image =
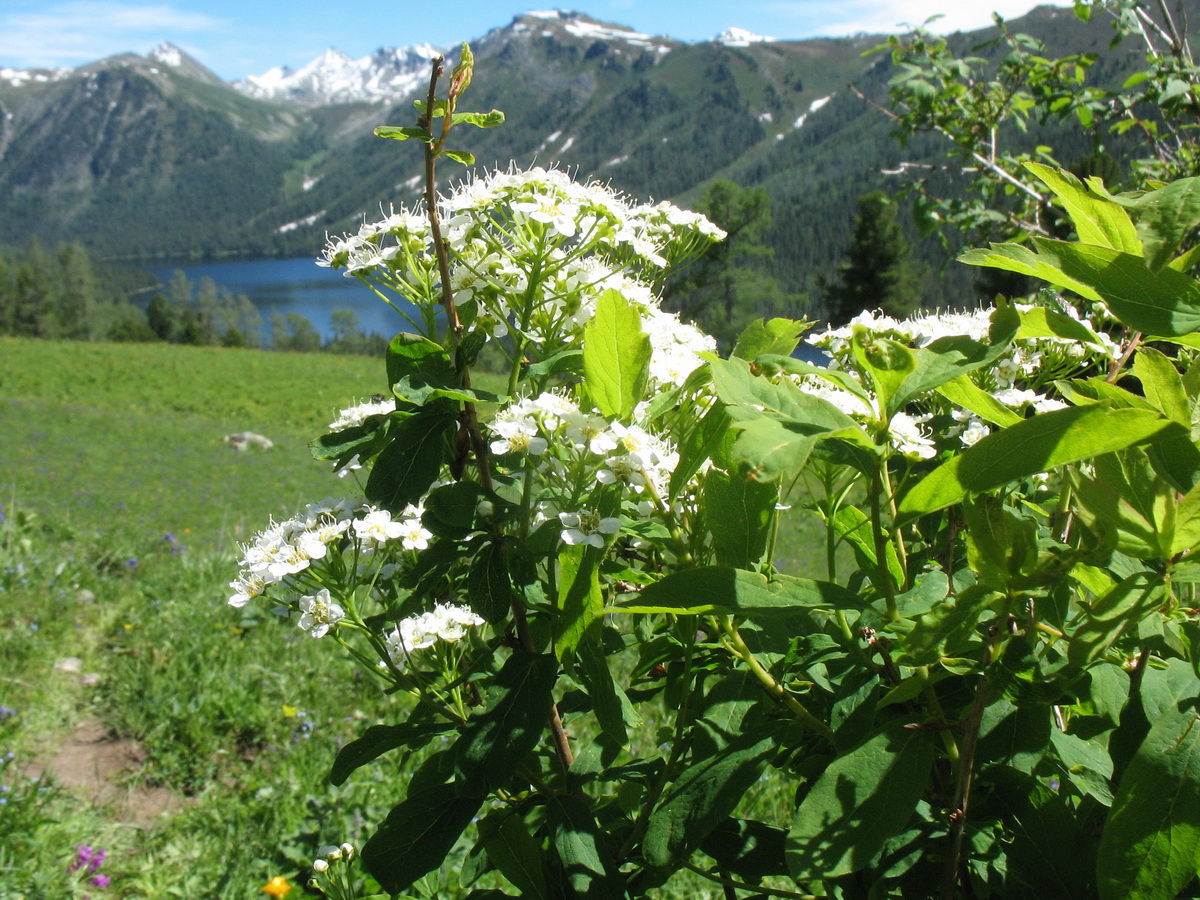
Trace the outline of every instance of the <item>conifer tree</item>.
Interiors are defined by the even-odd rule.
[[[823,283],[827,316],[834,325],[843,324],[862,311],[878,309],[893,317],[902,318],[912,313],[920,304],[922,274],[911,259],[911,248],[896,219],[898,206],[884,191],[872,191],[858,200],[854,234],[845,258],[837,267],[835,281]]]

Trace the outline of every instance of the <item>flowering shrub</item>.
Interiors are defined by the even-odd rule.
[[[1194,879],[1200,844],[1200,729],[1195,729],[1195,548],[1200,539],[1200,452],[1194,443],[1200,291],[1177,252],[1193,214],[1189,183],[1131,202],[1047,169],[1038,172],[1074,216],[1082,241],[994,247],[964,261],[1024,270],[1079,298],[1046,294],[1044,304],[892,321],[869,315],[818,339],[831,364],[814,367],[791,357],[806,323],[757,321],[723,360],[707,337],[657,308],[656,291],[666,274],[720,235],[700,218],[663,204],[647,207],[553,171],[503,171],[465,182],[440,199],[427,190],[427,216],[403,209],[329,244],[323,262],[418,310],[387,348],[388,399],[342,412],[313,452],[361,481],[364,502],[322,502],[262,533],[248,546],[230,603],[267,598],[315,639],[338,644],[397,698],[398,722],[373,725],[340,752],[330,773],[335,785],[391,750],[421,750],[392,810],[355,857],[388,894],[436,894],[431,879],[464,836],[473,849],[457,863],[457,883],[469,887],[486,875],[528,897],[642,897],[685,869],[725,890],[786,897],[1170,897]],[[433,172],[454,124],[495,125],[496,116],[453,111],[470,74],[467,52],[444,101],[430,93],[417,128],[381,128],[381,134],[422,142]],[[792,505],[809,509],[826,527],[825,570],[820,581],[780,571],[774,560],[781,518]],[[473,385],[471,366],[489,341],[510,361],[502,396]],[[752,819],[743,798],[765,776],[778,782],[782,819]],[[322,853],[316,886],[346,896],[351,859]]]

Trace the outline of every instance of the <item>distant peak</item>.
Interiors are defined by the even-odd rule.
[[[507,28],[496,30],[488,34],[534,34],[564,36],[590,41],[614,42],[637,49],[662,54],[682,43],[671,38],[637,32],[626,26],[604,22],[579,11],[564,9],[532,10],[516,16]]]
[[[179,48],[168,42],[163,42],[156,46],[149,52],[148,57],[171,67],[178,68],[183,64],[184,54]]]
[[[776,38],[760,35],[748,30],[736,27],[729,27],[713,38],[713,41],[730,46],[744,46],[752,43],[773,42]]]

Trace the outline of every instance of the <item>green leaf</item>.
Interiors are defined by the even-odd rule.
[[[452,125],[464,123],[483,128],[494,127],[505,123],[505,115],[501,110],[493,109],[486,113],[470,112],[454,113],[451,118]]]
[[[817,436],[799,430],[796,426],[773,418],[756,417],[746,421],[734,421],[737,434],[730,452],[733,461],[748,471],[751,478],[765,482],[781,481],[789,482],[795,479],[804,468],[817,440]]]
[[[1033,241],[1042,259],[1075,283],[1087,285],[1109,308],[1115,317],[1132,329],[1156,335],[1182,335],[1200,330],[1200,284],[1185,274],[1166,267],[1156,272],[1150,271],[1141,257],[1105,248],[1049,240],[1035,237]]]
[[[1042,338],[1059,338],[1100,347],[1102,342],[1093,331],[1081,322],[1064,313],[1044,307],[1035,307],[1020,311],[1021,326],[1016,339],[1024,340]]]
[[[462,481],[439,487],[430,492],[424,502],[425,513],[422,518],[423,524],[437,535],[460,535],[475,528],[479,503],[488,496],[482,487],[474,482]]]
[[[1072,174],[1040,163],[1026,162],[1025,167],[1045,183],[1054,192],[1071,219],[1081,242],[1087,244],[1093,244],[1136,255],[1141,255],[1142,243],[1128,213],[1118,204],[1094,194]]]
[[[991,588],[981,585],[973,585],[942,601],[917,619],[914,627],[897,641],[902,651],[895,661],[900,665],[914,667],[934,665],[943,654],[943,649],[949,644],[953,651],[960,650],[965,642],[973,633],[980,617],[997,601],[1005,596]]]
[[[916,367],[894,388],[886,407],[890,416],[901,410],[909,401],[926,392],[978,369],[988,366],[1006,352],[1017,332],[1020,324],[1019,316],[1012,306],[1006,303],[999,306],[993,314],[987,343],[965,336],[948,336],[939,338],[928,345],[911,351]]]
[[[991,435],[947,461],[914,486],[904,497],[900,505],[901,517],[916,517],[956,503],[969,493],[979,493],[1063,465],[1143,442],[1161,430],[1166,423],[1157,413],[1136,409],[1113,409],[1105,403],[1053,411],[1019,423]]]
[[[1092,603],[1081,625],[1069,634],[1068,660],[1074,667],[1086,667],[1101,657],[1128,629],[1163,603],[1165,588],[1162,575],[1148,572],[1138,572],[1122,580],[1107,593]]]
[[[891,723],[850,752],[838,757],[823,771],[799,807],[787,837],[787,860],[792,877],[799,881],[816,881],[834,878],[858,871],[870,863],[890,836],[903,831],[925,789],[935,754],[932,741],[919,731],[904,728],[902,720]]]
[[[379,126],[374,129],[374,135],[378,137],[397,140],[417,140],[427,143],[431,143],[433,139],[432,135],[426,129],[417,127]]]
[[[459,796],[482,796],[512,778],[514,770],[524,763],[538,743],[550,713],[552,690],[558,675],[558,663],[553,656],[533,654],[515,649],[488,687],[486,711],[471,718],[463,729],[461,737],[455,746],[455,786]]]
[[[585,544],[563,547],[558,556],[559,570],[557,607],[560,614],[554,620],[554,641],[555,653],[559,659],[570,659],[579,643],[593,622],[603,614],[603,601],[599,580],[599,567],[604,555],[605,550]]]
[[[811,327],[811,323],[783,318],[775,318],[768,320],[760,318],[750,323],[742,332],[731,355],[743,359],[752,361],[760,355],[771,354],[789,356],[795,349],[803,333]]]
[[[642,327],[640,313],[616,290],[606,290],[597,301],[595,313],[584,328],[583,364],[585,388],[593,404],[606,416],[626,420],[644,396],[647,381],[651,347],[649,339]]]
[[[692,477],[708,459],[713,457],[726,434],[732,422],[724,404],[718,403],[712,405],[702,418],[688,417],[685,424],[689,429],[686,434],[678,436],[679,461],[671,474],[668,490],[669,495],[673,500],[689,485]]]
[[[1099,294],[1086,283],[1072,279],[1052,262],[1036,253],[1026,245],[1011,243],[993,244],[987,249],[974,249],[960,255],[958,261],[968,265],[994,268],[1015,272],[1044,280],[1058,287],[1071,291],[1088,300],[1101,301]]]
[[[938,386],[937,391],[954,404],[968,410],[988,422],[1005,427],[1024,421],[1022,417],[994,399],[992,395],[977,386],[966,374]]]
[[[837,510],[831,522],[835,532],[840,540],[847,542],[854,550],[861,569],[869,571],[880,565],[876,553],[877,543],[874,536],[870,518],[856,507],[845,506]],[[889,540],[883,540],[887,573],[891,576],[893,584],[901,584],[904,580],[904,571],[893,542]]]
[[[702,479],[701,506],[713,541],[718,564],[748,569],[753,568],[765,551],[778,497],[778,488],[771,483],[754,480],[744,468],[731,474],[711,467]]]
[[[622,900],[625,896],[623,881],[614,861],[615,849],[586,806],[577,798],[562,794],[548,798],[547,806],[548,817],[552,827],[553,843],[575,896],[598,900]]]
[[[862,603],[856,595],[836,584],[799,578],[768,582],[763,575],[726,566],[707,566],[677,571],[643,589],[639,596],[616,605],[612,610],[638,614],[669,613],[679,615],[733,614],[748,618],[770,618],[789,615],[798,608],[861,609]]]
[[[1086,740],[1053,727],[1050,731],[1050,743],[1070,778],[1083,793],[1089,794],[1106,806],[1112,806],[1113,796],[1109,782],[1113,774],[1113,761],[1099,741]]]
[[[497,395],[483,390],[463,388],[458,382],[457,375],[454,381],[444,381],[421,375],[408,375],[392,385],[392,392],[398,401],[416,406],[426,405],[431,399],[443,398],[459,402],[479,402],[497,403],[504,399]]]
[[[1170,553],[1172,557],[1182,553],[1187,553],[1200,543],[1200,484],[1190,490],[1179,502],[1176,509],[1175,533],[1170,548]]]
[[[1145,248],[1146,264],[1153,271],[1158,271],[1172,259],[1200,222],[1200,178],[1191,177],[1179,179],[1159,189],[1146,193],[1126,203],[1138,213],[1138,233]]]
[[[438,476],[447,454],[447,438],[458,422],[452,411],[427,407],[403,420],[390,431],[390,443],[378,455],[367,482],[365,493],[368,500],[378,506],[396,513],[419,500]]]
[[[531,377],[551,376],[567,372],[574,372],[580,367],[583,355],[579,349],[570,349],[561,351],[537,362],[522,367],[519,376],[522,381]]]
[[[1037,528],[1033,520],[1018,515],[994,497],[983,496],[962,505],[967,527],[968,564],[979,576],[979,581],[1002,590],[1007,590],[1010,580],[1031,573],[1038,559]]]
[[[1189,430],[1192,424],[1188,398],[1184,388],[1182,378],[1170,359],[1159,351],[1143,345],[1138,350],[1134,359],[1133,374],[1141,383],[1145,397],[1164,417],[1174,420]]]
[[[714,388],[722,402],[738,410],[744,421],[750,421],[750,414],[770,416],[795,428],[798,434],[820,434],[858,428],[854,420],[828,402],[802,390],[789,379],[773,380],[752,374],[749,364],[743,360],[734,358],[726,360],[712,360],[710,364]],[[863,441],[870,443],[864,434]]]
[[[419,377],[431,382],[442,384],[456,384],[456,372],[450,356],[442,346],[420,335],[409,333],[400,333],[393,337],[388,346],[386,354],[386,366],[389,385],[403,382],[407,378]]]
[[[469,604],[474,612],[493,625],[502,621],[510,614],[513,590],[509,575],[504,545],[490,542],[480,548],[471,562],[467,580],[467,592]]]
[[[1099,847],[1097,873],[1101,900],[1172,900],[1195,878],[1200,865],[1200,720],[1194,696],[1166,710],[1153,720],[1152,727],[1121,778]]]
[[[917,360],[911,349],[897,341],[875,335],[860,325],[854,327],[851,340],[851,346],[856,360],[872,379],[880,406],[890,414],[894,411],[893,399],[899,393],[902,383],[917,369]]]
[[[592,702],[593,710],[605,740],[610,747],[625,748],[629,743],[627,722],[639,722],[637,714],[625,693],[616,683],[610,670],[596,631],[592,631],[581,640],[576,649],[576,671]]]
[[[653,866],[670,866],[689,856],[712,830],[733,812],[747,789],[757,781],[775,749],[773,737],[752,730],[739,735],[713,755],[693,762],[664,794],[663,799],[650,817],[642,848],[647,862]]]
[[[466,151],[447,149],[442,149],[441,155],[467,166],[472,166],[475,162],[475,156],[471,153]]]
[[[368,460],[387,444],[390,427],[393,421],[401,420],[406,414],[375,414],[367,417],[361,424],[323,435],[310,444],[310,449],[314,458],[320,460],[336,460],[340,465],[356,454],[363,460]]]
[[[419,722],[394,725],[371,725],[361,737],[348,743],[338,751],[329,776],[331,783],[340,786],[354,771],[389,751],[401,747],[422,747],[430,738],[450,730],[452,726],[448,723]]]
[[[386,891],[395,894],[405,890],[424,875],[439,868],[462,833],[471,823],[482,802],[482,797],[460,797],[451,783],[434,786],[409,796],[392,810],[376,832],[362,848],[361,858],[366,869]]]
[[[520,892],[521,897],[545,899],[548,895],[543,869],[541,844],[530,832],[523,817],[510,808],[505,808],[489,815],[479,822],[480,843],[492,863]]]
[[[1076,511],[1082,521],[1101,538],[1108,537],[1120,552],[1145,560],[1169,557],[1175,528],[1176,490],[1153,471],[1148,456],[1141,448],[1133,447],[1097,458],[1094,463],[1095,477],[1087,477],[1078,472],[1071,472],[1070,480],[1077,497]]]
[[[716,827],[701,843],[700,849],[718,862],[720,868],[755,883],[768,876],[786,875],[785,846],[787,832],[783,829],[753,820],[729,818]]]

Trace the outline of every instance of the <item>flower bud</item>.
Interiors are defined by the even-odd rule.
[[[464,42],[462,46],[462,51],[460,61],[452,71],[449,95],[452,99],[461,96],[470,84],[473,77],[473,67],[474,61],[473,54],[468,44]]]

